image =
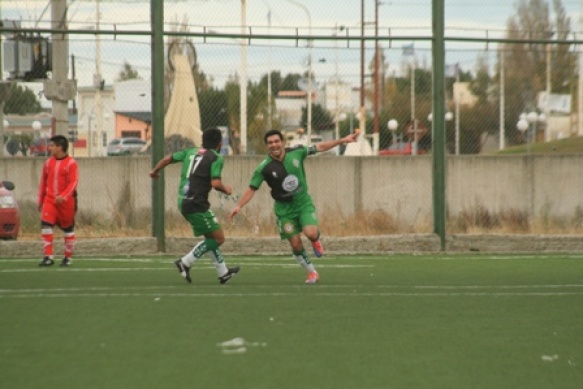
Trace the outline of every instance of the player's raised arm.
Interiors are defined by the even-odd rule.
[[[358,136],[358,133],[352,133],[354,134],[350,134],[343,138],[334,140],[326,141],[315,144],[317,152],[324,152],[329,150],[341,144],[343,144],[355,142]]]

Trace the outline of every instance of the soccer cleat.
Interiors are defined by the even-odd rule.
[[[307,278],[305,282],[307,284],[316,284],[320,279],[319,274],[315,271],[310,273],[309,273]]]
[[[51,258],[47,257],[44,257],[42,261],[39,264],[39,266],[44,267],[42,266],[46,267],[50,266],[54,264],[54,262]]]
[[[192,281],[189,273],[191,268],[187,266],[182,263],[181,259],[177,259],[174,263],[182,277],[189,283],[193,282]]]
[[[312,243],[313,248],[315,256],[318,258],[322,257],[324,253],[323,245],[322,244],[319,238],[317,241],[313,242]]]
[[[67,267],[71,265],[72,261],[70,258],[64,257],[60,265],[62,267]]]
[[[227,273],[223,276],[219,277],[219,280],[220,284],[224,284],[228,282],[233,276],[239,272],[240,268],[238,267],[234,267],[232,268],[228,268],[228,269]]]

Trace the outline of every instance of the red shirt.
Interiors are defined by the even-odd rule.
[[[55,201],[57,196],[61,196],[67,201],[73,198],[78,184],[78,166],[76,161],[71,156],[67,155],[60,159],[53,157],[49,158],[44,164],[39,187],[38,200],[38,204],[42,205],[46,199],[53,202]]]

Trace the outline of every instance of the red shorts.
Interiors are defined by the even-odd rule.
[[[76,212],[76,198],[72,198],[58,205],[54,201],[48,200],[44,201],[41,213],[41,221],[53,225],[58,225],[62,230],[71,227],[74,223],[74,219]]]

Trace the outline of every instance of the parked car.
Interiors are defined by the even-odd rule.
[[[14,189],[14,184],[9,181],[0,181],[0,239],[12,239],[16,240],[18,236],[20,228],[20,210],[17,202],[12,193]]]
[[[379,155],[382,156],[405,155],[412,155],[412,146],[411,142],[404,142],[393,145],[386,149],[379,150]],[[418,147],[417,154],[420,155],[427,153],[424,149]]]
[[[111,156],[138,154],[146,145],[148,143],[140,138],[130,137],[127,138],[116,138],[112,140],[108,143],[107,150],[107,155]]]
[[[48,147],[50,142],[48,138],[37,138],[32,141],[32,142],[29,148],[29,152],[30,156],[49,156],[50,152]]]

